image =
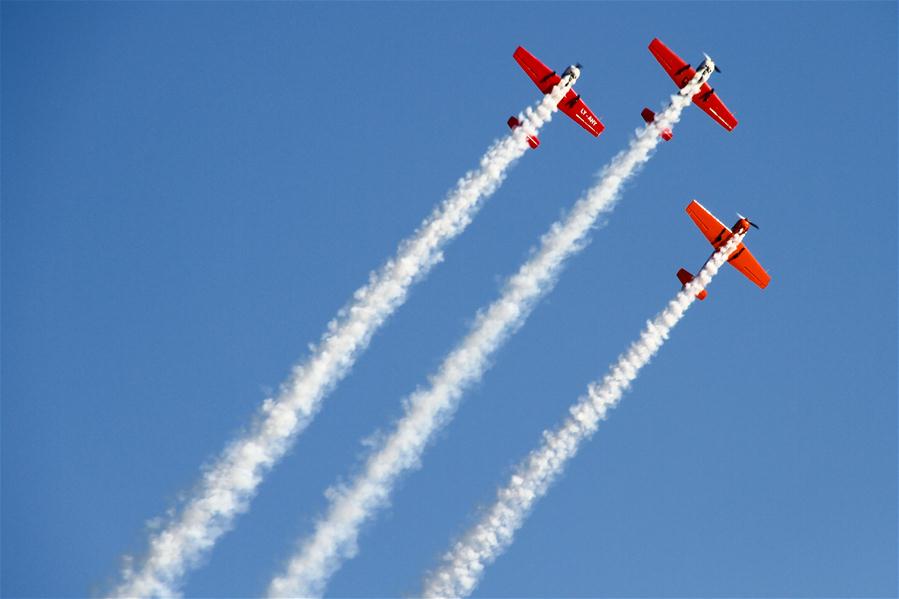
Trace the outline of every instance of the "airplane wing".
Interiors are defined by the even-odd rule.
[[[737,126],[738,122],[732,113],[727,108],[714,91],[705,83],[700,90],[693,98],[693,102],[701,109],[728,131],[732,131]]]
[[[717,248],[726,242],[732,235],[732,231],[714,216],[697,201],[693,200],[686,208],[686,211],[694,222],[711,244]]]
[[[742,242],[728,259],[728,262],[758,286],[763,289],[767,286],[770,281],[771,277],[758,262]]]
[[[534,82],[544,95],[549,93],[552,89],[562,78],[549,68],[520,45],[513,54],[514,59]]]
[[[678,56],[656,37],[649,45],[650,51],[679,88],[683,88],[695,76],[696,72],[690,65]]]
[[[580,98],[573,90],[569,90],[565,97],[558,104],[559,109],[566,114],[591,134],[596,137],[604,130],[604,126],[587,105]]]

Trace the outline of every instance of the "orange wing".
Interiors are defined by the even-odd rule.
[[[697,201],[693,200],[686,208],[686,211],[694,222],[712,245],[717,249],[725,243],[732,235],[732,231],[715,217]]]
[[[763,289],[767,286],[771,279],[770,275],[764,269],[745,246],[742,242],[728,259],[728,262],[758,286]]]

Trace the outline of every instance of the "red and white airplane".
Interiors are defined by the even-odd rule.
[[[737,120],[720,99],[712,88],[707,83],[713,72],[721,72],[710,57],[706,54],[702,63],[695,69],[682,59],[656,38],[649,45],[649,49],[678,87],[682,90],[699,72],[701,84],[698,92],[693,96],[692,101],[696,105],[722,126],[729,131],[733,130],[738,124]],[[655,115],[649,108],[644,108],[641,115],[647,123],[653,122]],[[673,133],[667,127],[660,135],[666,142],[673,138]]]
[[[697,201],[693,200],[686,208],[687,212],[698,227],[715,249],[712,255],[725,245],[734,234],[746,233],[752,227],[759,229],[756,225],[741,215],[731,230],[722,223]],[[741,241],[728,258],[729,263],[763,290],[769,283],[771,278]],[[682,267],[676,275],[684,287],[695,277]],[[700,300],[707,298],[707,292],[704,288],[695,296]]]
[[[579,76],[581,68],[579,64],[568,66],[561,77],[522,47],[518,47],[514,53],[513,57],[544,94],[550,93],[554,87],[564,79],[573,84]],[[566,114],[596,138],[604,130],[604,126],[581,98],[573,89],[570,89],[558,104],[558,109]],[[531,148],[536,149],[540,143],[536,135],[528,135],[527,140]],[[517,117],[513,116],[506,122],[512,130],[522,125]]]

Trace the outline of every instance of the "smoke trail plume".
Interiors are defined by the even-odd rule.
[[[295,366],[288,381],[282,385],[277,396],[266,400],[250,429],[231,443],[205,472],[184,506],[162,529],[151,536],[148,552],[135,569],[127,558],[120,585],[113,595],[133,597],[177,595],[182,578],[210,551],[217,539],[231,527],[236,516],[246,510],[264,476],[280,459],[318,411],[323,398],[346,374],[380,325],[405,301],[409,288],[441,260],[444,245],[464,230],[486,198],[500,186],[508,169],[529,149],[525,136],[534,134],[551,119],[559,101],[574,83],[567,77],[533,109],[529,107],[520,117],[521,126],[491,146],[481,160],[478,168],[466,174],[444,200],[410,237],[401,243],[395,256],[370,276],[369,282],[355,292],[352,299],[329,324],[319,343],[302,362]]]
[[[466,387],[481,377],[493,353],[523,322],[538,299],[551,289],[564,262],[584,245],[587,234],[600,215],[613,209],[623,185],[649,158],[659,141],[659,133],[665,128],[674,126],[700,84],[698,76],[678,94],[674,95],[668,108],[652,123],[640,130],[627,149],[618,154],[600,174],[599,182],[579,200],[566,218],[554,224],[542,238],[540,246],[519,271],[506,282],[502,296],[478,316],[472,330],[445,359],[436,374],[431,377],[429,388],[416,391],[405,402],[405,413],[390,436],[369,457],[363,468],[346,487],[332,489],[329,493],[330,503],[326,516],[316,524],[315,533],[302,542],[283,573],[275,577],[269,585],[269,596],[311,596],[321,594],[328,580],[344,561],[355,554],[360,527],[387,501],[394,483],[405,470],[417,465],[429,439],[452,415]]]
[[[707,262],[696,278],[685,286],[653,320],[649,321],[640,336],[616,362],[601,382],[589,385],[587,392],[570,410],[570,415],[561,426],[552,431],[545,431],[541,445],[519,464],[505,487],[498,491],[496,502],[444,557],[442,566],[426,578],[422,595],[426,597],[466,597],[472,592],[482,577],[485,567],[494,561],[512,543],[514,534],[523,524],[535,502],[543,496],[571,458],[575,456],[582,442],[590,438],[609,409],[613,408],[637,376],[639,372],[659,350],[695,298],[695,294],[706,287],[743,238],[743,233],[735,236]]]

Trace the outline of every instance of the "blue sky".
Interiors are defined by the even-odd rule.
[[[400,415],[400,400],[423,382],[545,230],[580,194],[639,124],[642,107],[658,108],[674,87],[645,47],[657,35],[694,65],[708,51],[725,72],[712,81],[741,124],[729,134],[693,107],[628,190],[621,204],[514,338],[399,490],[390,509],[363,533],[359,555],[333,578],[329,596],[408,595],[524,455],[678,289],[677,268],[697,269],[711,250],[682,210],[695,197],[729,224],[740,210],[761,226],[746,242],[774,278],[764,293],[726,269],[549,494],[477,590],[480,596],[892,596],[897,593],[897,62],[896,3],[828,3],[320,4],[2,3],[2,595],[8,596],[84,596],[110,588],[124,553],[144,550],[147,520],[165,513],[320,335],[324,325],[505,128],[505,119],[539,97],[510,55],[520,43],[557,70],[578,60],[586,67],[576,88],[608,127],[598,140],[558,115],[470,227],[382,330],[287,458],[272,473],[254,503],[184,587],[189,596],[258,596],[325,505],[323,490],[357,466],[364,439]]]

